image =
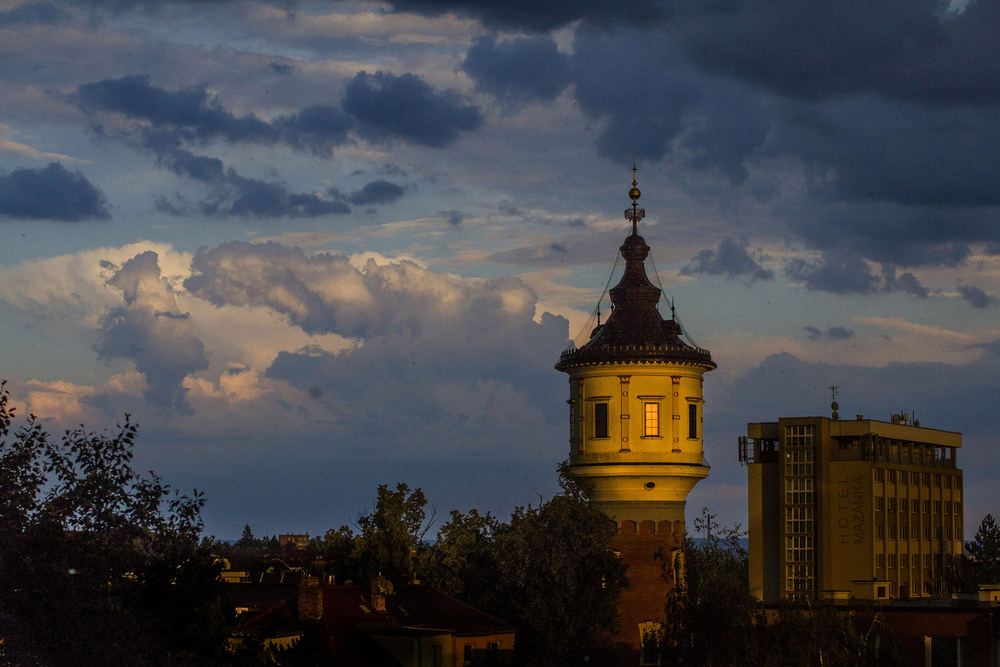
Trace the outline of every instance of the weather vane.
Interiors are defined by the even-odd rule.
[[[632,199],[632,209],[625,209],[625,218],[632,222],[632,231],[633,235],[637,235],[637,223],[644,218],[645,212],[643,208],[638,208],[637,203],[641,193],[637,186],[636,174],[637,170],[636,149],[634,146],[633,153],[633,176],[632,187],[627,195]]]

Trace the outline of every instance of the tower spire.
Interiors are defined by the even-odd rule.
[[[638,235],[637,228],[637,223],[645,217],[645,210],[637,207],[637,202],[642,192],[637,188],[636,171],[637,173],[636,150],[634,146],[633,165],[633,176],[632,187],[629,191],[628,195],[632,201],[632,209],[626,209],[624,214],[626,219],[631,221],[632,225],[632,235]]]

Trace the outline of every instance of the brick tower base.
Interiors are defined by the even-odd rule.
[[[682,543],[685,533],[684,521],[661,521],[657,524],[650,520],[638,522],[626,520],[619,523],[619,532],[612,540],[612,545],[628,568],[626,573],[629,585],[622,593],[619,605],[620,626],[616,641],[620,648],[638,655],[641,650],[644,633],[655,632],[658,623],[662,622],[668,595],[677,580],[683,577]]]

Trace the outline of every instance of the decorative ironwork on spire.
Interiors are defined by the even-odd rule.
[[[645,210],[638,207],[637,202],[641,195],[641,192],[637,186],[636,174],[637,170],[635,149],[634,148],[633,175],[632,187],[629,191],[628,195],[632,201],[632,208],[624,211],[625,219],[632,222],[632,234],[637,236],[637,223],[645,217]]]
[[[633,207],[625,210],[625,218],[632,223],[632,233],[624,241],[619,250],[625,261],[624,272],[618,284],[609,290],[611,312],[604,323],[598,322],[588,342],[579,348],[572,348],[564,352],[555,368],[562,370],[574,365],[611,362],[622,363],[646,363],[667,362],[691,364],[709,370],[716,367],[708,350],[694,347],[683,340],[672,302],[670,320],[664,320],[656,308],[662,291],[650,282],[645,271],[644,262],[651,250],[637,230],[637,223],[645,217],[645,211],[636,204],[641,194],[637,186],[636,167],[634,162],[632,187],[629,192]]]

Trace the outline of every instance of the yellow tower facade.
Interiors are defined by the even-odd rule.
[[[663,319],[657,307],[662,291],[650,282],[644,264],[650,249],[636,227],[646,213],[636,204],[641,194],[634,179],[629,194],[633,204],[624,212],[633,229],[619,249],[626,265],[620,281],[609,291],[612,309],[605,323],[597,325],[584,345],[564,351],[555,368],[569,375],[570,401],[570,472],[590,490],[592,500],[617,523],[619,532],[613,544],[629,567],[630,584],[621,602],[622,640],[635,646],[660,618],[671,582],[664,579],[661,558],[678,552],[684,535],[684,511],[688,492],[710,472],[703,453],[703,374],[717,367],[708,351],[688,344],[671,308],[671,319]]]

